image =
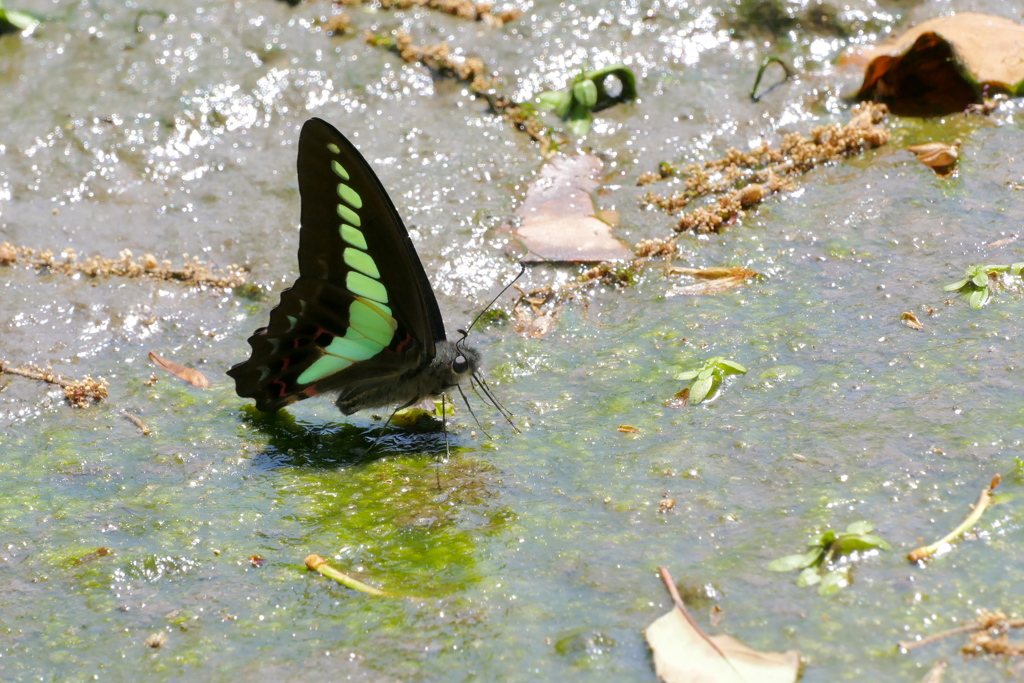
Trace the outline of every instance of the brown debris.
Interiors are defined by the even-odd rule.
[[[990,98],[983,98],[982,103],[971,103],[965,109],[964,113],[969,114],[982,115],[987,116],[999,109],[1001,103],[1007,101],[1007,97],[1004,93],[999,93]]]
[[[402,10],[417,7],[421,7],[442,12],[460,18],[472,21],[479,21],[493,28],[499,28],[504,24],[519,18],[524,14],[522,10],[516,9],[503,10],[497,13],[493,12],[493,5],[484,2],[476,3],[469,0],[374,0],[383,9],[397,9]],[[362,0],[335,0],[335,4],[344,5],[356,5],[367,4]]]
[[[367,31],[365,35],[367,43],[371,45],[383,45],[393,47],[403,60],[410,63],[420,63],[440,75],[453,76],[462,81],[467,81],[473,90],[488,90],[494,86],[494,82],[487,73],[483,63],[479,58],[455,56],[451,54],[451,49],[446,41],[432,45],[418,46],[413,44],[411,35],[405,31],[399,30],[394,33],[394,39]]]
[[[147,278],[180,282],[192,286],[230,289],[245,284],[247,277],[245,270],[234,264],[220,270],[210,270],[195,257],[180,268],[172,268],[170,260],[159,261],[151,254],[146,254],[142,258],[133,260],[131,251],[127,249],[121,251],[117,259],[109,259],[98,256],[90,256],[79,262],[74,249],[65,249],[58,260],[50,249],[35,249],[3,242],[0,246],[0,266],[23,265],[32,268],[70,276],[79,274],[94,278],[104,276],[118,276],[132,278]]]
[[[70,380],[52,372],[51,368],[43,369],[34,365],[30,365],[20,368],[11,367],[6,361],[0,359],[0,373],[16,375],[61,386],[64,390],[66,399],[73,407],[84,408],[88,407],[90,401],[99,402],[108,397],[108,382],[102,378],[95,380],[88,376],[80,380]]]
[[[331,16],[323,23],[324,30],[330,35],[343,35],[351,23],[351,17],[346,13],[342,12]]]
[[[1024,644],[1010,642],[1007,633],[1001,633],[995,636],[989,632],[976,632],[969,635],[970,643],[962,648],[963,654],[988,654],[1006,656],[1019,656],[1024,655]]]
[[[675,255],[677,247],[677,241],[673,238],[664,239],[660,238],[647,239],[642,240],[635,246],[634,251],[637,257],[643,258],[664,257],[671,257]]]
[[[145,645],[156,650],[166,644],[168,637],[166,633],[161,631],[152,634],[146,638]]]
[[[515,332],[526,338],[542,338],[554,330],[558,316],[563,308],[556,301],[563,295],[548,286],[542,286],[529,293],[523,293],[520,299],[514,306],[512,312],[513,328]]]
[[[951,629],[914,641],[903,641],[898,644],[900,649],[906,651],[928,645],[953,635],[969,633],[969,643],[962,648],[963,654],[990,654],[1006,656],[1024,656],[1024,644],[1010,642],[1008,635],[1010,629],[1024,627],[1024,619],[1012,619],[1000,610],[979,610],[978,618],[959,627]]]
[[[720,195],[715,201],[692,210],[681,217],[675,227],[676,232],[718,233],[726,226],[735,223],[769,196],[780,191],[791,191],[796,188],[796,178],[822,164],[831,163],[886,143],[889,138],[889,131],[880,125],[888,113],[886,105],[867,102],[855,106],[851,111],[851,119],[846,125],[832,124],[813,128],[808,138],[796,132],[785,135],[777,149],[765,143],[747,153],[731,147],[723,158],[706,162],[689,164],[680,171],[667,172],[668,165],[663,163],[660,172],[644,174],[638,184],[644,184],[673,175],[684,176],[683,189],[667,198],[651,192],[640,199],[642,205],[658,207],[670,215],[678,213],[693,201],[712,195]]]
[[[541,153],[546,157],[552,156],[558,146],[565,141],[562,137],[552,138],[552,133],[538,118],[515,102],[496,91],[498,79],[487,73],[483,62],[477,58],[452,55],[450,47],[447,42],[423,46],[413,45],[411,35],[399,29],[392,37],[367,31],[363,34],[368,45],[393,48],[405,62],[422,64],[439,76],[449,76],[468,83],[470,91],[487,102],[492,112],[501,117],[518,130],[524,132],[541,145]]]

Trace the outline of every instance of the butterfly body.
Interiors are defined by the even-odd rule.
[[[258,410],[270,412],[318,394],[337,394],[336,404],[346,416],[362,409],[391,405],[408,406],[438,395],[472,375],[480,364],[479,352],[459,342],[448,342],[436,300],[406,229],[381,183],[355,147],[331,125],[317,118],[305,122],[299,139],[298,174],[302,207],[299,250],[299,279],[281,294],[281,302],[271,311],[269,324],[257,330],[248,340],[253,352],[249,359],[230,368],[239,396],[255,398]]]

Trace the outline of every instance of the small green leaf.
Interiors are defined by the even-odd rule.
[[[836,533],[832,530],[829,530],[820,535],[819,540],[818,539],[819,544],[826,547],[835,541],[836,537]]]
[[[945,286],[943,288],[944,291],[953,291],[958,290],[962,288],[968,284],[969,280],[966,278]]]
[[[698,379],[703,380],[710,378],[714,372],[714,368],[706,367],[699,371],[698,375]]]
[[[572,89],[573,96],[578,102],[589,110],[593,108],[597,101],[598,95],[596,86],[592,80],[586,78],[573,84]]]
[[[987,303],[990,297],[990,293],[988,287],[986,287],[973,291],[969,298],[969,303],[972,308],[979,309]]]
[[[19,31],[22,31],[39,23],[43,16],[17,10],[5,10],[0,2],[0,23],[5,22],[9,24]]]
[[[1024,270],[1024,262],[1017,262],[1012,264],[1009,268],[1009,272],[1014,275],[1020,276]]]
[[[726,374],[744,374],[748,371],[744,366],[737,362],[725,359],[723,359],[718,364]]]
[[[695,370],[691,370],[689,371],[685,371],[677,375],[676,375],[675,379],[682,380],[686,381],[694,379],[698,376],[699,371]]]
[[[818,590],[819,595],[827,596],[837,593],[844,588],[849,585],[848,569],[837,569],[826,573],[822,580]]]
[[[971,281],[975,286],[980,288],[987,287],[989,281],[989,277],[988,272],[983,272],[974,276]]]
[[[706,398],[712,387],[714,378],[708,377],[696,380],[690,388],[690,401],[695,404],[702,402]]]
[[[822,555],[822,549],[819,547],[807,553],[791,555],[779,558],[769,563],[767,567],[770,571],[775,571],[780,572],[806,568],[814,565]]]
[[[589,132],[591,125],[591,118],[589,115],[585,116],[570,117],[567,121],[566,125],[574,135],[581,136],[585,135]]]
[[[569,93],[562,91],[543,91],[537,97],[537,108],[543,111],[548,111],[557,109],[568,103]]]
[[[855,522],[848,525],[845,532],[847,534],[865,534],[869,533],[874,529],[874,525],[870,522],[865,520]]]
[[[807,586],[814,585],[820,582],[822,578],[818,570],[812,567],[809,567],[801,571],[796,582],[798,586]]]
[[[875,536],[867,534],[865,535],[844,535],[839,538],[834,545],[838,553],[847,554],[856,551],[864,551],[876,549],[881,539]]]
[[[876,548],[884,550],[888,550],[891,548],[890,544],[880,537],[873,534],[864,534],[859,537],[860,541],[868,545],[872,548]]]

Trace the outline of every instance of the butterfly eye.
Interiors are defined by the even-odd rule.
[[[462,355],[458,355],[454,360],[452,364],[452,368],[455,373],[459,374],[463,374],[469,369],[469,365],[467,359]]]

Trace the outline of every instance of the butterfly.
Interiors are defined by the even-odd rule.
[[[249,359],[232,367],[227,373],[235,380],[237,395],[255,399],[257,410],[272,412],[317,394],[336,394],[335,404],[346,416],[362,409],[395,405],[407,407],[439,395],[470,377],[483,384],[475,374],[481,359],[479,352],[462,341],[448,342],[437,301],[404,224],[384,188],[366,160],[334,126],[315,117],[304,123],[299,138],[297,163],[301,210],[298,256],[299,276],[291,287],[283,291],[266,327],[259,328],[247,339],[252,351]]]

